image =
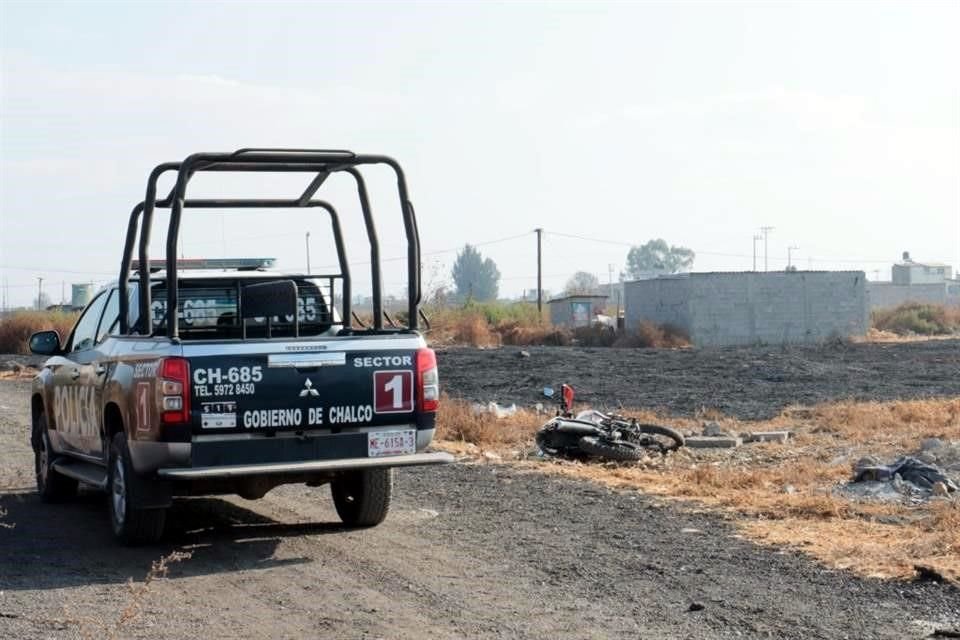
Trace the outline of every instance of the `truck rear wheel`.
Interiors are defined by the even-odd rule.
[[[123,432],[118,432],[111,441],[108,490],[111,522],[114,535],[124,544],[137,544],[157,542],[162,537],[167,509],[159,508],[144,509],[133,507],[131,498],[135,490],[137,482],[144,482],[135,475],[132,466],[126,436]]]
[[[379,524],[386,518],[392,497],[393,479],[393,470],[389,468],[374,468],[343,473],[330,483],[331,491],[337,512],[344,524],[351,526],[367,527]]]
[[[33,440],[37,489],[42,501],[50,503],[63,501],[75,497],[78,487],[78,481],[58,472],[53,466],[55,455],[51,447],[47,430],[47,419],[42,412],[37,418]]]

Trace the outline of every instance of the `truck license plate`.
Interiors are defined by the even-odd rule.
[[[416,453],[416,430],[399,430],[397,431],[368,432],[368,457],[380,457]]]

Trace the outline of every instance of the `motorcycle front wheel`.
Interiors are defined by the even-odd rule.
[[[585,436],[580,439],[578,444],[581,451],[592,456],[618,461],[638,461],[647,455],[644,449],[628,441],[603,439],[593,436]]]

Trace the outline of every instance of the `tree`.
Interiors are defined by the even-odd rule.
[[[564,291],[566,295],[590,294],[596,293],[600,286],[598,278],[594,275],[590,273],[582,271],[578,271],[567,281]]]
[[[670,274],[688,270],[694,262],[695,253],[688,248],[676,246],[670,246],[662,238],[649,241],[641,246],[633,246],[627,254],[627,264],[626,277],[637,279],[641,278],[651,273]]]
[[[497,299],[500,274],[494,261],[489,258],[484,259],[478,250],[467,243],[459,254],[453,266],[452,275],[458,299],[467,300],[488,301]]]

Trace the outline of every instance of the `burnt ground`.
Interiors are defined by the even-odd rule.
[[[442,387],[451,395],[473,401],[530,404],[548,401],[542,395],[543,387],[570,383],[575,387],[578,400],[599,408],[627,407],[660,410],[673,415],[690,415],[702,408],[715,409],[738,419],[761,419],[773,417],[790,404],[810,405],[837,400],[888,400],[960,396],[960,339],[892,343],[838,343],[811,347],[724,348],[669,350],[559,347],[524,347],[530,357],[520,357],[521,348],[505,347],[500,349],[444,348],[438,351]]]
[[[153,548],[123,548],[111,541],[104,496],[89,493],[69,505],[41,505],[32,487],[26,382],[0,381],[0,504],[13,528],[0,528],[0,637],[245,638],[335,637],[340,638],[878,638],[925,638],[960,626],[960,590],[936,584],[884,582],[824,568],[796,553],[760,547],[737,537],[730,525],[715,515],[689,513],[633,492],[615,491],[586,482],[526,473],[508,465],[465,464],[399,471],[394,510],[383,526],[354,531],[339,526],[326,488],[284,487],[253,503],[238,498],[181,500],[174,506],[169,539]],[[153,581],[137,614],[112,637],[96,624],[112,625],[132,600],[127,579],[142,579],[154,559],[175,550],[193,552],[191,558],[172,565],[167,579]]]

